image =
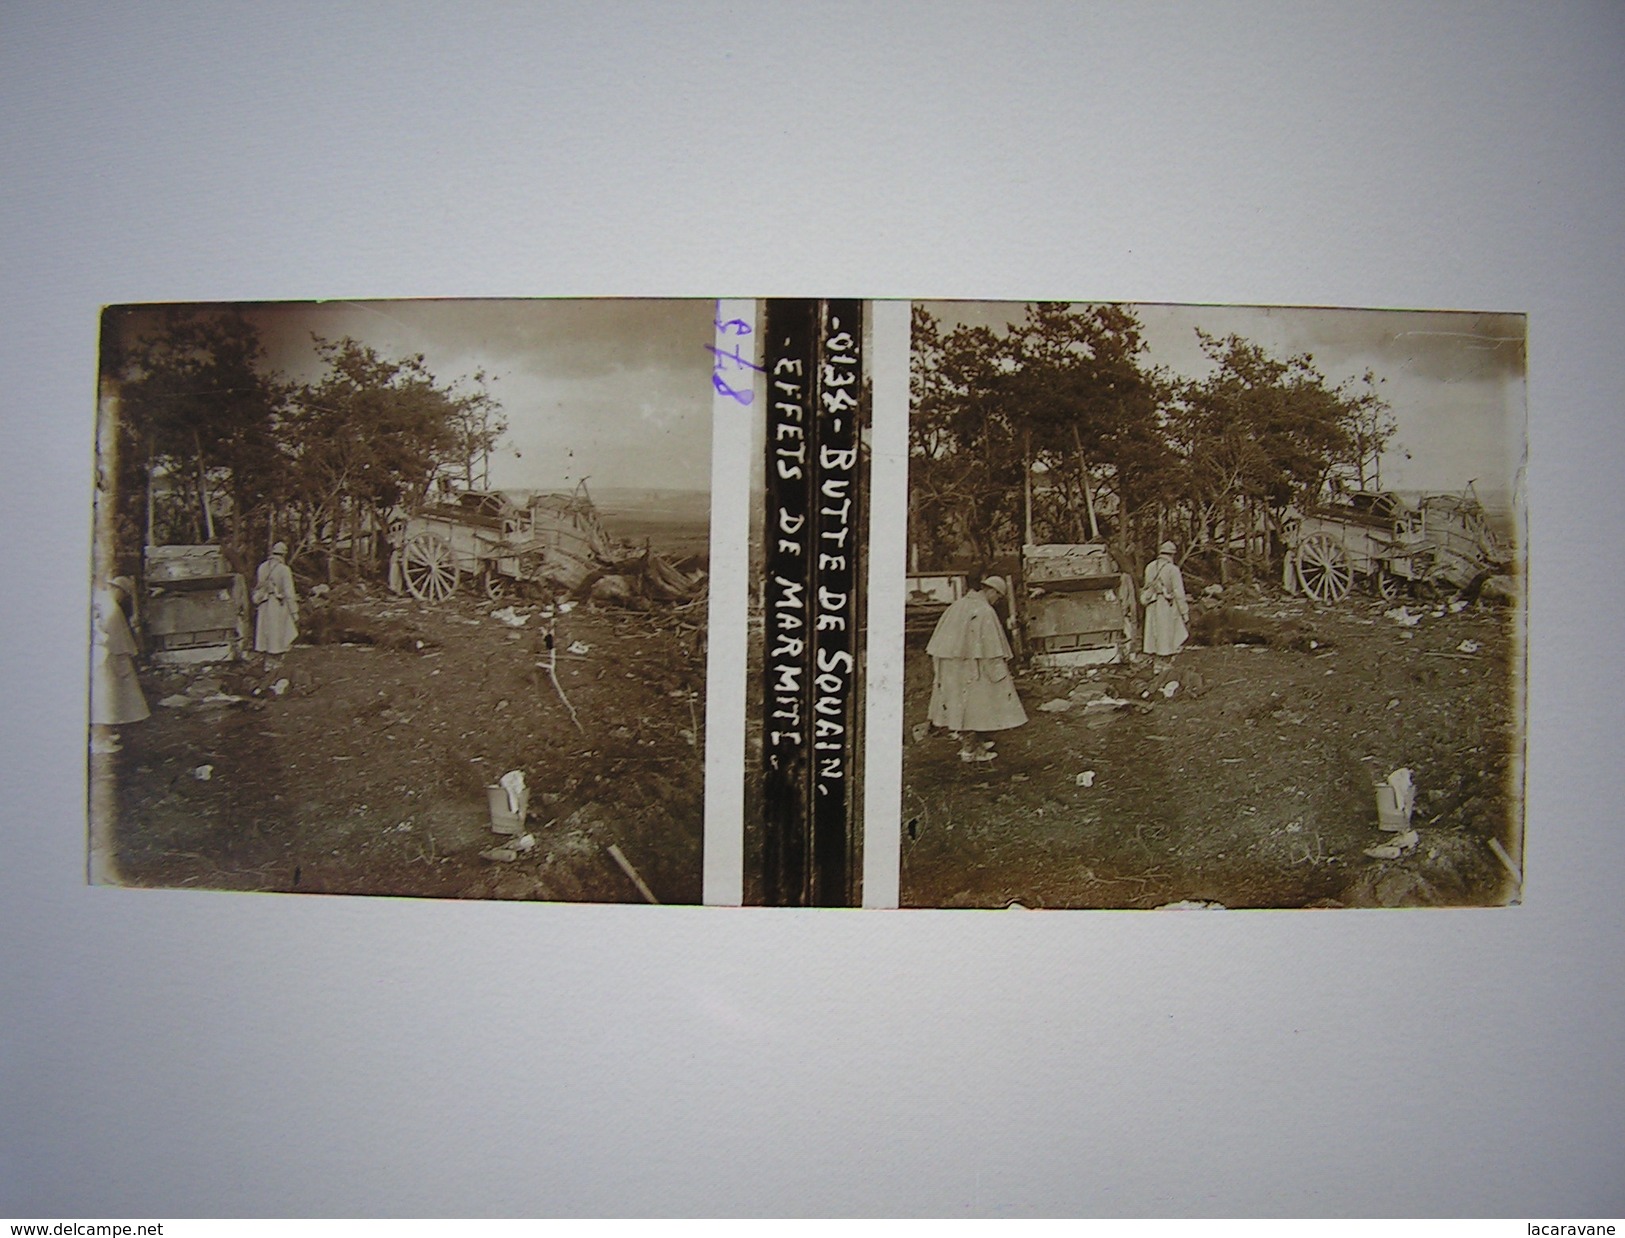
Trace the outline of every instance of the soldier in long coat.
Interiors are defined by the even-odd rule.
[[[977,588],[950,605],[940,619],[926,648],[933,661],[934,679],[929,711],[930,724],[948,729],[961,740],[961,759],[969,763],[994,760],[993,742],[984,735],[1024,725],[1028,718],[1013,685],[1009,668],[1011,649],[992,600],[1007,594],[1009,585],[999,576],[990,576]]]
[[[91,694],[90,718],[93,728],[93,751],[116,752],[119,748],[118,736],[107,728],[147,719],[150,711],[139,684],[134,664],[137,646],[122,607],[119,590],[133,593],[133,582],[121,577],[98,585],[93,592]]]
[[[1188,603],[1181,572],[1174,560],[1176,548],[1172,541],[1161,543],[1158,557],[1147,565],[1144,584],[1140,597],[1144,608],[1144,652],[1153,655],[1155,669],[1160,672],[1170,667],[1172,657],[1180,651],[1188,636]]]
[[[285,561],[287,550],[285,543],[277,542],[273,547],[269,558],[260,565],[252,597],[257,606],[255,644],[256,651],[275,656],[283,655],[298,637],[297,621],[299,609],[293,576]]]

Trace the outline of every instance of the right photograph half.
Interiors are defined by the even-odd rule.
[[[1526,319],[1519,313],[1103,303],[915,302],[911,318],[900,901],[905,908],[1285,908],[1501,906],[1522,901],[1526,550],[1522,481],[1526,451]]]

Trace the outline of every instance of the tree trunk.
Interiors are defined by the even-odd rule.
[[[1023,546],[1033,543],[1032,489],[1031,472],[1030,434],[1024,431],[1023,438],[1023,481],[1024,515]]]
[[[330,511],[327,530],[326,561],[326,575],[329,585],[336,581],[335,573],[337,553],[337,544],[343,507],[343,499],[338,497]]]
[[[1082,485],[1089,525],[1090,540],[1094,542],[1100,541],[1100,535],[1093,498],[1088,462],[1081,444],[1081,437],[1075,422],[1071,427],[1075,450],[1079,475]]]

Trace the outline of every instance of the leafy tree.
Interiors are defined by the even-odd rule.
[[[352,568],[361,566],[363,537],[382,528],[395,505],[410,506],[422,501],[438,472],[449,465],[467,462],[468,430],[462,420],[469,408],[468,398],[437,384],[421,353],[396,360],[383,357],[372,347],[347,336],[335,342],[314,336],[316,352],[328,369],[320,381],[302,387],[293,397],[286,441],[293,483],[289,499],[301,542],[325,545],[330,576],[341,539],[350,541]]]
[[[283,498],[286,481],[277,433],[287,388],[264,369],[264,352],[256,329],[235,310],[171,307],[160,312],[156,329],[138,328],[133,306],[107,310],[103,325],[103,374],[116,381],[119,396],[117,492],[124,544],[205,541],[210,535],[240,546],[265,524],[271,509]],[[152,527],[148,527],[149,492]]]
[[[1075,308],[1063,302],[1029,305],[1024,323],[1011,334],[1018,370],[1017,393],[1033,458],[1049,482],[1035,506],[1039,532],[1052,540],[1090,541],[1105,538],[1124,562],[1133,560],[1137,527],[1169,498],[1171,456],[1161,425],[1165,376],[1141,365],[1144,344],[1139,321],[1128,307],[1109,305]]]
[[[1007,342],[985,327],[958,327],[944,337],[927,311],[917,305],[914,310],[911,384],[914,412],[910,424],[912,522],[919,550],[936,562],[969,556],[986,563],[1018,534],[1021,452],[1013,416],[1012,361]]]
[[[1122,565],[1134,571],[1169,534],[1214,557],[1227,578],[1236,546],[1244,561],[1268,556],[1287,507],[1308,504],[1335,480],[1368,481],[1395,424],[1372,376],[1333,387],[1306,353],[1281,359],[1239,336],[1198,335],[1214,369],[1204,380],[1181,381],[1145,363],[1142,324],[1128,306],[1034,303],[1008,332],[961,326],[946,333],[923,307],[914,307],[911,383],[911,544],[937,563],[970,557],[983,562],[1014,550],[1029,536],[1040,541],[1105,540]]]
[[[363,567],[364,547],[384,526],[391,507],[419,503],[438,474],[474,481],[476,467],[507,429],[483,371],[462,382],[440,383],[419,354],[395,360],[352,338],[312,341],[326,372],[317,380],[296,386],[270,371],[257,330],[239,311],[228,307],[176,307],[155,313],[137,306],[109,309],[103,324],[103,375],[118,397],[116,486],[118,541],[128,569],[133,549],[145,540],[159,543],[221,541],[238,570],[250,573],[267,543],[280,536],[292,543],[294,558],[314,548],[325,550],[330,576],[340,544],[348,540],[352,569]]]
[[[1339,390],[1348,408],[1349,423],[1354,449],[1352,465],[1345,460],[1345,469],[1359,490],[1381,490],[1381,457],[1398,428],[1391,405],[1379,394],[1379,384],[1387,381],[1368,369],[1356,383],[1345,384]]]
[[[984,562],[1018,548],[1030,535],[1039,540],[1086,541],[1104,537],[1128,562],[1138,525],[1157,512],[1169,493],[1171,452],[1160,427],[1164,377],[1140,364],[1144,346],[1138,319],[1125,307],[1039,303],[1028,306],[1025,319],[1003,335],[983,327],[958,327],[946,335],[923,307],[914,308],[911,440],[912,541],[919,551],[939,560],[970,556]]]
[[[490,376],[482,369],[470,376],[468,383],[472,389],[466,389],[462,383],[455,383],[445,392],[451,399],[451,420],[455,459],[461,466],[463,483],[468,488],[489,488],[489,455],[508,428],[499,404],[489,392]]]
[[[1375,459],[1394,430],[1390,410],[1375,390],[1373,375],[1365,375],[1362,389],[1354,383],[1332,387],[1307,353],[1278,359],[1259,346],[1236,335],[1220,338],[1198,330],[1201,346],[1216,367],[1204,380],[1184,384],[1171,422],[1172,435],[1183,460],[1192,543],[1216,546],[1223,573],[1227,575],[1231,549],[1238,536],[1246,549],[1260,530],[1259,556],[1267,559],[1287,508],[1311,506],[1335,479],[1354,475],[1363,485],[1367,463]]]

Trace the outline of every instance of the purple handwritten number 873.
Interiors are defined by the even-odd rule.
[[[737,343],[731,352],[727,352],[713,345],[706,346],[715,356],[712,381],[716,391],[733,399],[745,407],[753,402],[754,392],[748,387],[742,390],[734,387],[723,377],[722,369],[725,361],[733,363],[736,368],[762,373],[764,367],[756,365],[741,355],[740,347]],[[752,334],[750,326],[742,320],[736,318],[725,322],[718,320],[715,324],[719,334],[741,336]]]

